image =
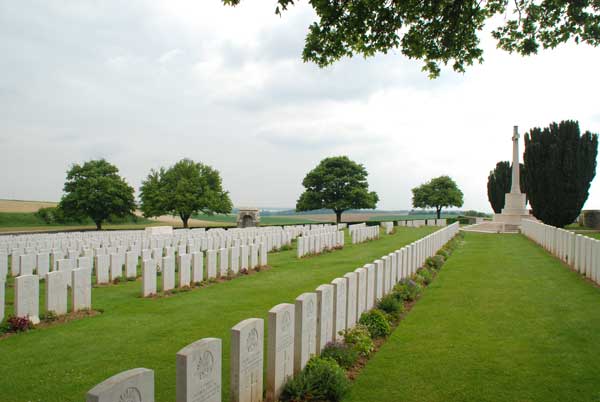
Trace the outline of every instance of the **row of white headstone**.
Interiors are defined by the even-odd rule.
[[[92,268],[92,272],[96,274],[97,284],[105,284],[122,276],[122,271],[124,266],[127,278],[135,278],[140,257],[142,261],[151,259],[156,262],[159,273],[162,267],[162,258],[171,256],[196,253],[202,251],[202,246],[198,243],[181,244],[176,247],[170,246],[158,247],[150,249],[142,249],[141,243],[135,243],[128,246],[80,249],[72,249],[65,252],[61,249],[50,252],[46,250],[33,254],[18,254],[14,253],[10,255],[0,252],[0,277],[5,278],[8,265],[8,257],[11,257],[11,272],[12,276],[37,274],[39,279],[45,278],[46,273],[57,270],[65,271],[70,279],[70,271],[77,268]],[[265,244],[268,252],[279,249],[284,245],[290,245],[293,237],[285,232],[271,234],[253,238],[239,239],[234,239],[230,242],[222,241],[209,242],[211,246],[215,244],[222,244],[226,249],[247,247],[249,249]]]
[[[362,226],[355,226],[350,232],[351,237],[352,241],[352,244],[357,244],[372,240],[379,239],[380,235],[380,230],[379,226],[368,226],[364,225]]]
[[[208,280],[220,277],[227,277],[231,274],[236,275],[241,271],[266,266],[268,262],[266,242],[247,246],[235,246],[218,250],[206,250],[206,264],[205,262],[204,253],[200,251],[189,254],[183,254],[163,256],[160,264],[152,257],[142,259],[142,296],[147,297],[157,294],[157,267],[161,266],[162,292],[170,291],[176,287],[176,267],[178,274],[178,287],[183,288],[202,282],[205,278]]]
[[[92,306],[91,277],[90,268],[80,268],[69,271],[69,277],[62,271],[49,272],[45,274],[45,310],[62,316],[67,313],[68,303],[68,287],[71,287],[71,311],[89,310]],[[40,300],[39,280],[37,275],[28,274],[16,277],[14,283],[14,315],[18,317],[29,318],[33,324],[39,324]],[[0,321],[4,320],[5,304],[5,292],[6,284],[3,276],[0,280]]]
[[[339,248],[343,248],[344,244],[344,231],[330,231],[332,232],[303,235],[297,238],[297,257],[300,258],[309,255],[321,254],[325,251],[330,251]]]
[[[521,232],[526,236],[540,245],[552,254],[595,283],[600,284],[600,241],[592,238],[563,229],[531,220],[523,220],[521,226]]]
[[[362,313],[373,308],[377,300],[392,291],[395,283],[411,275],[431,256],[458,232],[458,224],[453,224],[375,261],[319,287],[313,292],[304,293],[296,298],[294,304],[284,303],[273,307],[268,315],[267,356],[267,402],[277,401],[287,380],[301,371],[312,355],[318,355],[324,347],[338,336],[338,332],[354,326]],[[219,338],[204,338],[187,346],[179,351],[176,358],[176,402],[221,402],[221,386],[222,344]],[[250,318],[239,323],[231,329],[230,358],[230,402],[261,402],[263,398],[264,334],[264,319]],[[138,368],[119,373],[88,391],[86,402],[129,400],[154,401],[154,371],[143,368]]]
[[[117,246],[136,243],[143,243],[145,248],[164,247],[165,245],[174,246],[191,243],[195,240],[223,238],[240,239],[253,238],[271,234],[272,235],[284,232],[294,238],[306,230],[311,230],[328,225],[290,225],[286,226],[275,226],[248,228],[212,228],[207,230],[203,228],[191,229],[181,229],[173,230],[169,233],[155,233],[144,230],[98,232],[71,232],[7,235],[0,236],[0,251],[5,252],[18,248],[34,251],[46,249],[62,249],[66,251],[72,249],[95,248]],[[211,248],[205,245],[204,249]]]
[[[428,219],[426,220],[407,220],[397,221],[397,226],[418,227],[427,226],[438,227],[442,227],[447,226],[447,219]]]
[[[72,267],[78,267],[77,260],[80,256],[93,258],[99,255],[120,254],[123,259],[126,252],[135,251],[139,256],[143,250],[162,250],[170,247],[182,254],[237,246],[266,243],[268,252],[278,249],[285,245],[290,245],[295,238],[310,227],[301,225],[281,227],[237,229],[226,230],[222,229],[176,231],[171,235],[149,235],[144,231],[118,232],[109,234],[101,233],[90,234],[86,233],[68,234],[49,234],[10,236],[0,236],[0,267],[9,258],[12,276],[30,274],[37,270],[39,276],[43,277],[48,270],[55,270],[59,260],[66,259],[73,260]],[[334,228],[334,225],[327,225]]]
[[[392,222],[380,222],[380,226],[384,229],[386,234],[391,234],[393,231],[394,223]]]

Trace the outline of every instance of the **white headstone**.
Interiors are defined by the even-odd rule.
[[[175,286],[175,264],[174,257],[171,256],[167,257],[163,257],[163,261],[162,284],[162,291],[164,292],[172,290]]]
[[[264,242],[263,241],[260,245],[260,266],[266,266],[268,262],[267,251],[267,244]]]
[[[111,254],[110,257],[110,280],[113,281],[116,279],[120,279],[121,278],[123,273],[122,266],[122,260],[121,255],[117,254]]]
[[[91,268],[79,268],[72,271],[72,310],[75,311],[91,309],[91,299],[92,295],[91,282]]]
[[[375,263],[375,299],[376,301],[382,298],[384,294],[384,278],[385,274],[384,263],[382,260],[376,260]]]
[[[207,250],[207,278],[209,279],[216,278],[217,276],[217,255],[216,250]]]
[[[5,310],[5,292],[6,282],[5,277],[0,277],[0,322],[2,322],[4,318]]]
[[[355,272],[345,273],[344,277],[346,281],[347,295],[346,322],[346,328],[350,329],[354,327],[356,323],[357,319],[357,297],[358,287],[357,280],[358,274]]]
[[[316,293],[304,293],[295,299],[295,338],[294,361],[294,373],[299,373],[305,366],[311,356],[316,354],[316,350],[317,344],[316,340],[317,330],[317,297]]]
[[[228,260],[228,249],[226,248],[222,248],[219,250],[220,272],[220,276],[224,277],[228,276],[229,263]]]
[[[153,370],[142,368],[137,368],[122,372],[112,377],[97,385],[88,392],[86,396],[86,402],[154,402],[154,374]]]
[[[14,300],[15,314],[18,317],[28,317],[35,324],[39,323],[39,279],[37,275],[25,275],[23,276],[18,276],[15,280],[14,286],[15,286]]]
[[[97,284],[105,284],[109,282],[109,274],[110,260],[110,256],[106,254],[101,255],[96,255],[95,258],[96,280]]]
[[[347,298],[347,280],[344,278],[336,278],[331,282],[334,290],[333,303],[333,339],[342,339],[340,332],[346,330],[346,320]]]
[[[142,293],[143,297],[147,297],[156,294],[156,287],[157,281],[156,277],[157,273],[157,264],[151,259],[142,261]]]
[[[248,262],[249,253],[248,246],[244,245],[243,244],[240,248],[241,259],[240,266],[241,269],[248,269],[249,267],[249,260]]]
[[[295,315],[295,308],[293,304],[283,303],[274,307],[269,311],[268,326],[267,370],[267,401],[277,402],[285,384],[289,378],[293,376],[294,372],[294,339],[295,331],[294,327]]]
[[[58,315],[63,315],[67,313],[67,294],[68,296],[67,284],[64,272],[56,271],[46,273],[46,287],[45,292],[46,310],[51,311]]]
[[[199,283],[203,281],[204,274],[203,273],[204,268],[203,257],[203,252],[200,251],[191,253],[192,275],[192,283]]]
[[[176,402],[221,402],[221,386],[222,344],[220,339],[214,338],[204,338],[189,345],[179,351],[176,356]]]
[[[179,287],[189,287],[191,279],[191,256],[188,254],[180,254],[177,256],[179,268]]]
[[[252,318],[243,321],[239,323],[231,329],[230,377],[230,398],[231,402],[261,402],[263,394],[263,372],[264,322],[262,319]]]
[[[366,268],[359,268],[354,271],[357,275],[357,291],[356,314],[356,321],[358,322],[362,313],[366,311],[367,299],[367,272]]]
[[[366,301],[366,311],[371,310],[375,305],[375,283],[376,285],[375,276],[376,278],[375,265],[373,264],[368,264],[364,267],[367,272],[367,278]]]
[[[36,255],[34,254],[25,254],[19,256],[19,269],[20,275],[32,275],[36,264]]]
[[[1,280],[5,281],[8,274],[8,257],[6,253],[4,253],[0,252],[0,280]]]
[[[316,289],[317,297],[317,350],[318,352],[322,351],[326,344],[333,340],[333,285],[327,285],[321,285]]]
[[[232,272],[235,274],[239,273],[240,255],[240,247],[236,245],[230,248],[230,263]]]
[[[138,253],[134,251],[130,251],[126,253],[125,267],[126,275],[127,279],[135,279],[137,276],[138,254]]]
[[[62,259],[57,261],[58,269],[60,271],[64,273],[68,287],[69,286],[70,288],[71,284],[71,272],[74,267],[73,266],[73,260],[67,259]]]

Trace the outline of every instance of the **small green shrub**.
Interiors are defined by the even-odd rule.
[[[431,268],[436,270],[440,270],[445,260],[443,256],[439,255],[435,255],[435,256],[427,258],[425,265],[426,267]]]
[[[374,344],[372,340],[368,329],[365,325],[361,324],[357,324],[351,329],[344,331],[344,342],[349,345],[350,345],[357,351],[360,356],[367,357],[373,352],[374,348]]]
[[[394,293],[400,298],[405,301],[413,301],[417,299],[421,294],[422,288],[418,283],[411,279],[405,279],[400,282],[394,287]]]
[[[377,304],[377,308],[381,310],[387,314],[392,321],[399,319],[401,315],[404,311],[404,306],[402,302],[392,293],[385,296],[379,300]]]
[[[309,361],[303,371],[286,383],[280,397],[280,401],[285,402],[327,402],[325,401],[337,402],[341,401],[348,393],[350,385],[344,371],[333,359],[317,357],[313,357]]]
[[[388,336],[391,332],[391,327],[388,321],[384,312],[378,309],[373,309],[373,310],[363,313],[360,318],[359,323],[366,326],[370,334],[371,338],[375,339]]]
[[[446,259],[450,256],[449,255],[448,251],[444,248],[438,250],[436,254],[441,256],[445,259]]]
[[[421,272],[416,272],[418,273],[413,274],[412,278],[416,283],[422,287],[426,286],[425,285],[425,278],[419,273]]]
[[[320,354],[321,358],[330,358],[336,361],[341,368],[347,369],[351,368],[356,362],[358,360],[359,354],[352,346],[344,343],[338,342],[331,342],[326,345]]]
[[[58,319],[58,315],[53,311],[48,311],[44,314],[41,314],[40,316],[40,320],[50,322],[55,321]]]
[[[418,271],[418,277],[422,278],[422,282],[421,283],[425,285],[429,285],[433,280],[433,275],[430,270],[426,268],[423,268]]]

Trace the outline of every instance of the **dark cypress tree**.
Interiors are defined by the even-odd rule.
[[[499,161],[496,166],[495,169],[491,171],[488,177],[487,187],[488,199],[495,213],[500,213],[504,207],[505,203],[505,194],[510,192],[512,183],[512,164],[508,161]],[[526,194],[526,182],[525,169],[523,164],[520,164],[520,186],[521,192]]]
[[[562,227],[575,221],[588,197],[590,184],[595,175],[597,153],[598,149],[598,134],[593,134],[587,131],[581,136],[578,121],[563,121],[558,124],[552,123],[548,128],[534,128],[525,135],[525,147],[524,158],[529,200],[534,216],[547,224]]]

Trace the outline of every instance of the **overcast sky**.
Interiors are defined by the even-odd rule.
[[[444,173],[455,179],[465,195],[464,208],[491,211],[486,194],[487,176],[497,161],[510,159],[512,127],[518,125],[522,134],[528,129],[564,119],[579,119],[581,129],[600,133],[600,49],[571,45],[526,58],[496,50],[494,42],[484,34],[485,62],[460,75],[446,68],[438,80],[429,80],[419,61],[410,61],[396,51],[367,60],[356,58],[342,61],[324,70],[302,62],[300,56],[308,26],[315,16],[305,0],[279,17],[274,14],[275,1],[243,0],[241,7],[224,7],[220,0],[116,1],[0,1],[0,178],[0,198],[35,200],[59,200],[68,166],[95,158],[107,158],[136,190],[151,168],[171,165],[185,156],[218,168],[235,206],[292,207],[302,190],[301,182],[305,174],[326,156],[346,155],[367,167],[371,188],[379,193],[381,209],[405,209],[411,206],[411,188]],[[597,178],[592,185],[586,208],[600,208],[600,186]]]

